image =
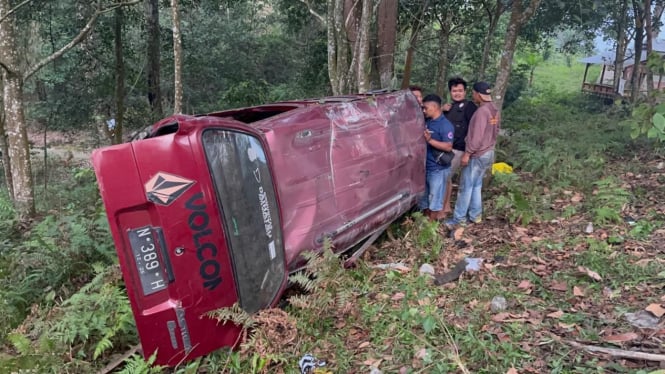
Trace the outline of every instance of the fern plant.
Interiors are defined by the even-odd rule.
[[[596,189],[596,193],[591,202],[594,223],[601,225],[612,223],[619,223],[623,221],[621,213],[625,206],[630,200],[631,194],[621,187],[618,181],[614,178],[606,178],[593,183]]]

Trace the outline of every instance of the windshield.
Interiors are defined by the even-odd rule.
[[[241,308],[251,313],[270,305],[281,287],[285,274],[282,234],[278,209],[270,171],[267,164],[266,156],[258,139],[250,135],[230,130],[210,129],[203,132],[203,143],[209,167],[212,175],[223,220],[228,245],[232,259]]]

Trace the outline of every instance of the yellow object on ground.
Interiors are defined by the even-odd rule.
[[[502,173],[509,174],[513,172],[513,168],[509,165],[503,162],[498,162],[500,163],[494,163],[492,166],[492,174],[498,173]]]

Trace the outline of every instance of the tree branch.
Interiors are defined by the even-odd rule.
[[[34,0],[26,0],[21,3],[17,5],[13,8],[11,9],[5,14],[0,17],[0,23],[6,19],[8,17],[17,11],[18,9],[32,1]]]
[[[104,13],[111,11],[119,7],[132,5],[140,2],[142,0],[134,0],[125,2],[116,3],[106,8],[96,10],[89,20],[76,37],[75,37],[67,44],[60,49],[29,68],[23,76],[24,81],[33,75],[45,66],[60,57],[79,43],[88,35],[93,28],[94,24],[99,16]]]
[[[0,62],[0,67],[6,71],[8,72],[12,72],[13,71],[9,69],[6,65],[6,64],[1,61]]]
[[[309,12],[313,15],[320,21],[322,25],[326,25],[326,21],[325,18],[315,11],[312,7],[309,1],[310,0],[299,0],[304,4],[305,4],[308,9]]]

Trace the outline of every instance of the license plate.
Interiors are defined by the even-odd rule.
[[[153,234],[154,230],[149,226],[140,228],[129,230],[128,235],[136,266],[142,287],[145,296],[161,291],[167,287],[167,283],[164,278],[164,269],[162,261],[160,258],[158,244]]]

